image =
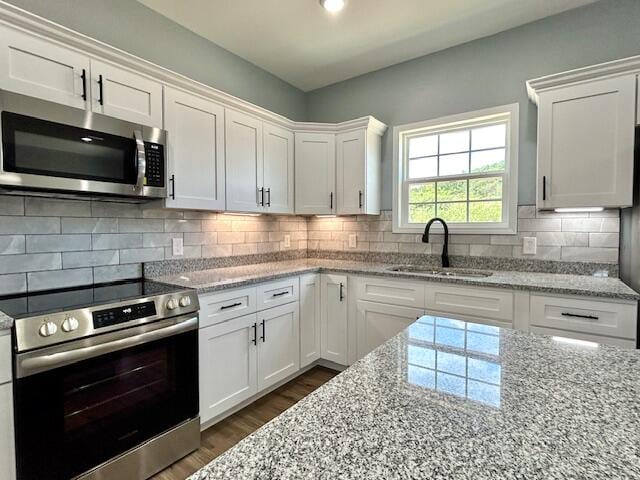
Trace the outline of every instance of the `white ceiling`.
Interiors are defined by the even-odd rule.
[[[495,33],[567,10],[591,3],[598,0],[346,0],[346,7],[339,14],[330,14],[320,6],[318,0],[137,0],[163,15],[301,89],[307,91]]]

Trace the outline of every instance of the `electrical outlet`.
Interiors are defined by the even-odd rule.
[[[537,238],[535,237],[523,237],[523,241],[522,252],[525,255],[535,255],[537,250]]]
[[[349,234],[348,241],[349,248],[356,248],[357,244],[357,234],[353,233],[355,234]]]
[[[291,235],[287,234],[285,235],[284,236],[284,247],[286,248],[290,248],[291,246]]]
[[[180,256],[184,255],[184,253],[183,238],[173,238],[172,241],[172,248],[173,256]]]

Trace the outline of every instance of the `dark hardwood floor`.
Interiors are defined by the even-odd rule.
[[[210,462],[244,438],[315,390],[335,376],[338,372],[319,366],[308,371],[201,433],[201,447],[194,452],[153,477],[154,480],[183,480]]]

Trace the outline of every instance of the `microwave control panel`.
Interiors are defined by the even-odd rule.
[[[163,145],[149,142],[145,142],[146,174],[145,181],[145,185],[151,187],[165,187],[165,162],[164,147]]]

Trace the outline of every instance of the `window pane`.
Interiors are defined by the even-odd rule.
[[[437,182],[437,198],[438,202],[447,201],[463,201],[467,199],[467,180],[456,180],[454,181],[449,181]]]
[[[472,130],[472,145],[471,143],[472,150],[493,148],[498,147],[504,147],[506,144],[506,124],[501,124],[478,128]]]
[[[455,154],[440,156],[439,159],[439,176],[462,174],[468,173],[469,167],[469,153],[464,153],[462,154]]]
[[[409,178],[414,178],[433,177],[437,176],[437,157],[428,157],[426,158],[420,158],[413,160],[409,160]]]
[[[469,179],[469,200],[479,200],[502,199],[502,177],[491,177],[487,178]]]
[[[494,171],[503,171],[505,168],[505,151],[504,147],[499,149],[480,151],[471,153],[471,172],[475,173],[479,172]]]
[[[441,134],[440,137],[440,154],[469,151],[469,130],[462,130]]]
[[[411,138],[409,141],[409,158],[425,157],[426,156],[437,155],[438,141],[438,135],[431,135],[429,136]]]
[[[428,222],[431,218],[435,217],[435,204],[413,204],[409,206],[409,223],[418,223],[423,224]]]
[[[469,202],[469,222],[502,222],[502,201],[491,201],[489,202]]]
[[[425,183],[423,184],[414,184],[409,186],[409,203],[424,203],[435,202],[435,183]]]
[[[445,204],[437,203],[437,215],[445,220],[445,221],[453,223],[463,223],[467,221],[467,202],[458,202],[456,203],[443,203]]]

